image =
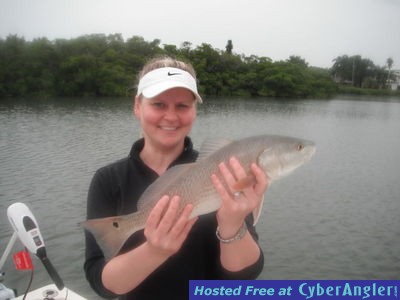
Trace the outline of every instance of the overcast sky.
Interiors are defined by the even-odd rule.
[[[59,38],[73,38],[84,34],[101,33],[107,34],[121,33],[125,40],[133,35],[142,36],[147,42],[159,38],[162,44],[172,44],[180,47],[183,41],[190,41],[194,47],[206,42],[217,49],[224,50],[228,40],[233,40],[233,53],[271,57],[274,61],[287,59],[291,55],[298,55],[305,59],[310,65],[330,68],[335,57],[346,54],[350,56],[359,54],[364,58],[370,58],[376,65],[385,66],[387,58],[392,57],[394,61],[394,68],[400,69],[400,0],[195,0],[14,0],[0,0],[0,38],[5,38],[12,33],[29,40],[39,37],[46,37],[52,40]]]

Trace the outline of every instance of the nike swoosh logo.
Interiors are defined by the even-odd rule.
[[[181,75],[183,74],[179,73],[171,73],[169,70],[168,75],[168,76]]]

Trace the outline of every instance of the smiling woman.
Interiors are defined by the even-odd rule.
[[[193,202],[183,205],[180,195],[162,196],[153,199],[156,203],[151,209],[143,229],[136,232],[127,240],[119,253],[111,258],[102,251],[91,232],[86,231],[86,254],[85,267],[86,277],[95,291],[103,297],[126,299],[187,299],[189,279],[253,279],[259,275],[263,267],[263,254],[259,246],[251,212],[260,205],[268,183],[266,176],[258,166],[254,165],[251,169],[255,179],[254,184],[244,189],[239,201],[232,193],[234,184],[248,175],[238,159],[231,158],[228,162],[219,164],[218,175],[209,176],[222,205],[217,212],[191,218]],[[198,153],[193,147],[189,134],[196,118],[197,104],[203,101],[198,93],[195,73],[191,65],[164,56],[149,62],[140,73],[137,94],[134,101],[134,113],[140,124],[143,138],[135,142],[128,157],[99,169],[94,176],[88,192],[87,216],[88,220],[125,215],[137,211],[141,206],[138,200],[147,187],[170,168],[180,164],[192,163],[197,159]]]
[[[184,139],[190,132],[196,116],[196,103],[203,101],[198,93],[197,88],[195,71],[191,65],[166,57],[154,59],[147,64],[139,74],[139,82],[135,99],[134,110],[135,116],[139,119],[141,126],[145,142],[145,146],[140,154],[141,159],[147,164],[152,166],[152,169],[159,175],[165,172],[172,160],[167,156],[177,157],[181,153],[184,146]],[[160,161],[154,161],[154,154],[161,151],[166,155],[162,155]]]
[[[141,157],[145,163],[149,164],[151,161],[155,171],[159,174],[164,173],[170,162],[165,163],[166,156],[159,162],[154,162],[154,151],[160,150],[166,153],[174,153],[175,157],[182,151],[184,144],[184,139],[190,132],[196,116],[196,109],[193,94],[188,90],[180,88],[173,88],[152,99],[148,99],[143,97],[136,97],[134,111],[141,124],[142,132],[146,142],[143,150],[141,153]]]

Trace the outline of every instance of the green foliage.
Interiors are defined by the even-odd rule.
[[[390,80],[390,70],[393,64],[393,59],[389,58],[387,60],[388,72],[385,68],[377,66],[369,59],[363,58],[359,55],[351,56],[343,55],[333,59],[334,63],[331,69],[331,73],[337,82],[341,84],[352,85],[350,86],[361,88],[370,88],[381,89],[386,87],[388,78]]]
[[[361,88],[343,85],[340,85],[338,89],[338,93],[343,94],[353,95],[374,96],[385,96],[400,97],[400,91],[393,91],[389,89],[385,89],[365,88]]]
[[[232,41],[228,40],[226,48],[223,52],[205,43],[194,48],[191,43],[186,41],[179,47],[172,45],[160,45],[161,41],[157,39],[149,42],[138,36],[133,36],[125,41],[120,34],[105,35],[101,34],[92,34],[68,40],[60,39],[50,41],[45,38],[37,39],[28,42],[18,36],[12,35],[0,40],[0,97],[38,96],[42,97],[53,96],[126,96],[130,87],[135,84],[135,76],[147,60],[158,55],[169,55],[192,63],[197,73],[200,92],[206,96],[264,96],[297,98],[312,97],[329,97],[337,92],[336,85],[330,77],[329,70],[309,67],[305,60],[297,56],[291,56],[288,60],[275,62],[266,57],[238,55],[232,52]]]
[[[233,47],[232,40],[228,40],[226,47],[226,53],[228,54],[232,54]]]

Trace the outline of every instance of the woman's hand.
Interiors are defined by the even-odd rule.
[[[171,198],[168,196],[163,196],[157,203],[150,213],[145,226],[144,233],[151,251],[156,255],[168,257],[177,252],[181,247],[197,218],[189,219],[193,206],[189,204],[180,212],[180,199],[178,195]]]
[[[251,166],[251,171],[250,178],[236,157],[232,157],[229,161],[229,167],[224,163],[219,164],[219,169],[222,179],[215,174],[212,175],[212,181],[214,186],[222,199],[222,204],[217,214],[220,236],[227,239],[235,236],[239,229],[243,224],[247,215],[249,214],[260,205],[269,183],[269,180],[261,168],[254,163]],[[240,191],[237,191],[238,182],[246,182],[247,186],[243,187]]]
[[[175,196],[170,199],[168,196],[163,196],[158,202],[152,210],[147,220],[144,232],[147,241],[141,245],[123,254],[116,256],[109,261],[105,266],[102,273],[102,280],[105,287],[116,294],[125,294],[138,286],[146,278],[172,255],[180,249],[197,218],[189,219],[192,209],[192,205],[188,205],[180,212],[179,204],[180,200],[178,196]],[[136,268],[131,268],[133,264]]]

